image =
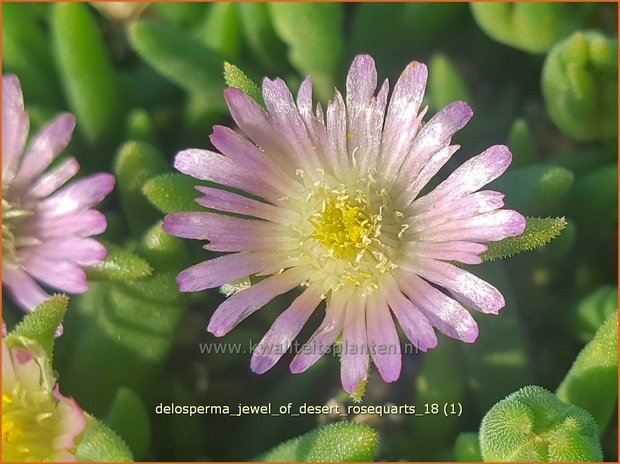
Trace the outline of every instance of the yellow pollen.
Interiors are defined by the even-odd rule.
[[[347,195],[336,195],[332,194],[325,200],[322,211],[317,213],[311,222],[314,227],[314,231],[311,237],[316,239],[326,248],[330,250],[336,257],[348,260],[355,260],[367,247],[377,235],[377,218],[372,214],[368,200],[362,196],[352,199]]]

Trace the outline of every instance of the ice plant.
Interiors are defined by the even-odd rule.
[[[76,438],[82,433],[86,425],[86,418],[83,411],[74,400],[61,394],[52,371],[49,359],[41,347],[33,341],[23,338],[18,346],[9,346],[4,338],[2,342],[2,462],[21,462],[76,461],[74,451]]]
[[[479,333],[476,323],[464,306],[495,315],[505,304],[500,291],[454,263],[479,264],[487,243],[523,233],[526,219],[515,211],[503,209],[503,194],[480,189],[503,173],[512,159],[506,146],[494,146],[468,160],[429,193],[422,191],[459,147],[451,144],[451,137],[471,119],[472,111],[464,101],[450,104],[423,125],[426,109],[420,110],[427,78],[427,66],[414,61],[401,74],[389,100],[387,80],[376,94],[377,76],[374,62],[370,56],[356,56],[348,74],[346,101],[337,90],[325,113],[319,104],[313,112],[311,78],[304,79],[295,102],[284,81],[265,79],[262,88],[267,111],[237,88],[225,89],[225,97],[235,122],[248,138],[228,128],[216,125],[210,140],[221,153],[193,148],[177,154],[174,166],[183,173],[247,192],[250,196],[212,187],[196,187],[203,195],[195,201],[206,208],[246,216],[238,217],[211,212],[175,213],[165,218],[164,229],[173,235],[193,239],[208,239],[207,250],[228,253],[184,270],[177,279],[181,292],[201,291],[255,275],[263,280],[232,295],[215,311],[207,330],[220,337],[275,297],[300,286],[304,290],[278,318],[252,354],[251,369],[260,374],[273,367],[322,300],[326,300],[325,319],[291,363],[291,372],[304,372],[342,335],[341,375],[343,388],[352,394],[366,382],[370,356],[385,382],[396,381],[401,370],[401,353],[393,315],[410,341],[423,352],[437,344],[435,329],[466,342],[473,342]]]
[[[61,114],[37,134],[24,153],[29,127],[28,116],[24,109],[23,96],[18,78],[13,75],[3,76],[2,97],[2,275],[3,285],[10,290],[17,304],[31,311],[49,296],[34,279],[49,287],[68,293],[83,293],[89,288],[83,267],[100,262],[106,255],[106,249],[101,243],[89,237],[104,231],[107,225],[105,216],[91,207],[102,200],[113,188],[115,180],[111,174],[100,173],[79,179],[64,186],[79,170],[79,165],[75,158],[70,157],[47,169],[68,144],[75,125],[75,118],[70,114]]]

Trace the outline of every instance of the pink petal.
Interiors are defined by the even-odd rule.
[[[163,229],[171,235],[191,239],[206,239],[211,240],[206,249],[217,251],[232,251],[272,249],[275,242],[283,244],[291,240],[286,229],[279,225],[261,220],[243,219],[206,212],[191,212],[189,213],[173,213],[166,216],[164,220]]]
[[[34,280],[34,279],[20,268],[10,269],[3,268],[3,273],[2,277],[3,283],[9,290],[17,304],[22,308],[31,311],[41,304],[50,297]],[[5,356],[3,359],[7,359]]]
[[[317,361],[331,346],[342,331],[346,309],[346,305],[349,295],[336,292],[332,292],[331,299],[327,304],[325,318],[319,327],[296,355],[290,365],[290,369],[292,373],[300,373],[305,371]]]
[[[303,282],[308,270],[306,269],[294,268],[267,278],[257,283],[251,287],[241,291],[231,296],[219,306],[211,318],[209,322],[207,330],[216,336],[220,337],[226,334],[244,319],[252,314],[277,296],[287,292],[298,286]]]
[[[457,302],[418,277],[415,273],[401,269],[398,278],[399,286],[415,306],[419,308],[433,326],[448,336],[470,343],[474,342],[478,335],[478,328],[476,322],[466,309]]]
[[[449,261],[456,261],[468,264],[482,264],[482,259],[478,256],[487,250],[487,246],[485,245],[473,242],[461,242],[457,241],[451,242],[432,242],[410,242],[410,248],[404,252],[410,257],[409,263],[414,263],[418,257]]]
[[[361,383],[367,380],[369,359],[367,341],[365,313],[366,309],[366,301],[354,301],[349,301],[347,306],[343,331],[343,342],[341,362],[341,381],[344,390],[351,394],[355,394]]]
[[[85,210],[95,205],[103,200],[112,190],[115,184],[115,179],[113,175],[106,173],[98,173],[72,182],[41,202],[41,208],[54,215],[62,215]]]
[[[325,166],[329,166],[333,165],[330,161],[331,156],[328,150],[327,130],[323,120],[313,113],[312,106],[312,79],[309,75],[302,83],[299,89],[297,99],[297,107],[305,125],[312,144],[316,149],[317,155],[321,160],[321,164]]]
[[[307,289],[298,297],[294,301],[275,321],[267,333],[258,344],[254,350],[251,362],[251,367],[252,371],[258,374],[262,374],[273,367],[281,357],[290,347],[293,340],[299,333],[311,315],[322,300],[322,292],[319,285],[313,285]]]
[[[54,261],[66,261],[74,263],[80,266],[91,266],[104,260],[107,254],[105,246],[96,240],[88,238],[79,238],[72,237],[68,238],[61,238],[45,241],[40,245],[29,249],[26,256],[33,254],[39,255],[47,260]]]
[[[282,192],[288,192],[292,189],[301,187],[295,179],[291,177],[277,164],[267,155],[259,150],[253,143],[241,136],[231,129],[221,126],[215,125],[210,139],[214,146],[223,154],[248,171],[261,178],[268,184],[276,187]]]
[[[210,187],[197,186],[196,189],[205,195],[196,199],[197,203],[204,207],[255,217],[269,221],[281,223],[282,222],[287,223],[287,221],[283,221],[282,216],[283,210],[273,205],[259,201],[231,192]]]
[[[70,141],[76,122],[75,117],[71,114],[65,113],[56,117],[53,122],[42,129],[36,136],[30,145],[29,149],[23,157],[18,171],[13,182],[17,186],[25,186],[31,184],[34,179],[43,173],[53,160],[57,158],[64,150]]]
[[[419,128],[420,122],[418,114],[424,95],[428,73],[427,67],[423,64],[414,61],[405,68],[395,86],[387,112],[382,142],[382,152],[387,165],[395,164],[399,167],[408,153]],[[393,158],[397,163],[389,163]]]
[[[271,156],[286,156],[286,149],[281,142],[284,142],[269,114],[259,105],[255,101],[240,90],[235,88],[227,88],[224,92],[224,96],[227,102],[231,114],[234,120],[242,131],[257,145],[263,149]]]
[[[206,150],[194,149],[188,149],[177,154],[174,161],[174,167],[181,172],[185,174],[201,180],[206,180],[238,189],[249,192],[272,201],[276,201],[281,196],[262,180],[228,158],[217,153]]]
[[[57,166],[53,168],[37,179],[33,186],[29,189],[28,194],[35,198],[42,198],[46,197],[54,192],[79,172],[79,164],[76,159],[71,157],[65,160]]]
[[[199,263],[184,270],[177,276],[177,283],[181,292],[194,292],[216,287],[261,272],[274,272],[284,267],[283,260],[272,253],[249,252],[247,253],[235,253],[222,256]]]
[[[502,294],[492,285],[470,273],[451,264],[444,262],[434,260],[419,258],[413,270],[422,277],[440,286],[445,288],[459,301],[464,304],[484,313],[497,314],[505,305],[505,301]]]
[[[266,78],[263,81],[263,95],[265,103],[271,117],[281,143],[286,149],[284,154],[297,166],[312,174],[320,165],[316,152],[308,135],[306,127],[296,106],[292,94],[282,79],[271,80]]]
[[[389,305],[409,341],[418,349],[424,352],[437,346],[438,340],[432,325],[424,314],[408,299],[403,294],[393,278],[385,279],[384,284],[386,288],[385,294]]]
[[[422,127],[415,139],[408,155],[404,160],[402,166],[398,166],[400,169],[393,171],[398,173],[398,182],[407,185],[409,179],[415,179],[422,170],[422,169],[434,155],[444,147],[449,144],[452,137],[456,132],[465,126],[473,114],[471,108],[464,102],[454,102],[444,108],[433,116],[427,124]]]
[[[400,344],[397,332],[386,301],[382,296],[375,295],[369,298],[368,304],[366,310],[368,347],[373,360],[381,376],[385,382],[394,382],[399,378],[401,369],[401,353]]]
[[[24,266],[28,273],[43,283],[55,289],[70,293],[85,293],[88,289],[88,285],[85,272],[82,268],[74,264],[64,261],[55,261],[46,259],[40,256],[30,255],[25,259]]]
[[[86,429],[86,417],[82,409],[73,398],[66,397],[61,393],[57,384],[54,389],[54,396],[60,402],[58,410],[62,415],[62,419],[59,428],[64,432],[55,437],[52,446],[57,449],[70,449],[74,448],[76,439]]]
[[[453,201],[447,201],[429,210],[422,211],[418,211],[418,208],[412,208],[413,224],[416,230],[430,229],[431,228],[453,220],[471,217],[499,209],[504,206],[504,194],[499,192],[485,190],[466,195]]]
[[[489,148],[481,154],[474,157],[465,162],[431,192],[413,203],[418,211],[428,210],[433,207],[474,192],[500,176],[510,164],[512,155],[506,146],[497,145]]]
[[[27,137],[29,128],[29,120],[24,108],[23,96],[19,80],[16,75],[8,75],[2,77],[2,175],[3,183],[8,184],[11,182],[18,168],[20,158],[23,152]]]
[[[33,235],[42,239],[55,238],[61,238],[70,236],[81,237],[86,237],[99,234],[105,231],[107,226],[106,216],[96,210],[85,210],[61,215],[47,214],[43,211],[37,211],[34,216],[28,218],[23,227],[24,235]]]
[[[416,234],[419,240],[442,242],[443,241],[497,241],[507,237],[520,235],[525,230],[526,222],[525,218],[516,211],[501,209],[468,218],[447,222],[427,230],[426,229]]]
[[[328,158],[334,171],[347,172],[350,170],[350,165],[347,144],[347,131],[346,110],[344,101],[341,94],[336,89],[333,101],[330,101],[327,107],[326,128],[327,132],[328,152]]]

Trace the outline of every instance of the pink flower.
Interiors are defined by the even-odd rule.
[[[278,318],[252,354],[251,368],[259,374],[271,369],[322,301],[326,300],[324,320],[291,363],[291,372],[304,372],[342,335],[341,377],[344,390],[353,394],[367,379],[370,357],[386,382],[396,381],[401,373],[401,353],[394,316],[411,342],[422,352],[437,345],[435,329],[468,343],[477,339],[478,327],[465,306],[494,315],[506,304],[499,290],[453,263],[478,264],[486,243],[521,234],[526,224],[523,215],[503,208],[503,194],[480,189],[503,173],[511,162],[511,154],[506,146],[494,146],[468,160],[429,193],[420,193],[459,147],[450,143],[451,137],[471,119],[472,109],[464,102],[451,103],[423,125],[426,108],[420,111],[427,78],[427,66],[413,61],[402,73],[389,100],[387,80],[376,94],[377,74],[372,57],[356,56],[348,75],[346,101],[337,90],[325,113],[319,105],[313,112],[311,78],[301,84],[296,103],[283,80],[263,80],[263,95],[268,112],[237,88],[226,89],[225,97],[235,121],[248,139],[225,127],[216,126],[210,140],[222,154],[195,148],[178,153],[174,166],[183,173],[247,192],[255,198],[215,188],[196,187],[203,194],[196,202],[211,209],[248,216],[243,218],[209,212],[177,213],[165,217],[164,229],[173,236],[210,240],[205,249],[229,253],[183,270],[177,279],[181,292],[201,291],[255,275],[265,279],[230,296],[213,314],[207,330],[220,337],[275,297],[300,286],[304,290]]]
[[[41,347],[31,340],[22,338],[17,346],[9,346],[3,337],[2,345],[2,462],[21,462],[76,461],[74,450],[76,445],[75,440],[85,430],[86,420],[84,412],[74,400],[63,396],[60,392],[51,368],[50,361]]]
[[[106,249],[102,244],[89,237],[104,232],[107,225],[105,216],[91,207],[101,201],[114,188],[115,178],[108,173],[99,173],[74,181],[63,187],[80,169],[76,158],[70,157],[47,169],[68,144],[75,125],[75,118],[70,114],[62,114],[37,134],[24,153],[29,127],[28,115],[25,111],[20,84],[16,76],[3,76],[2,127],[2,195],[3,285],[10,290],[17,304],[30,311],[50,297],[37,282],[66,293],[83,293],[89,288],[83,268],[102,261],[106,255]]]

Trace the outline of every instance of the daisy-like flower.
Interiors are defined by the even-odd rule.
[[[115,179],[111,174],[99,173],[74,181],[63,187],[79,170],[79,165],[74,157],[67,158],[49,169],[50,164],[60,155],[69,142],[75,126],[75,116],[66,113],[59,116],[36,135],[24,153],[29,127],[29,119],[25,111],[20,83],[15,75],[3,76],[2,97],[2,282],[23,309],[31,310],[50,297],[34,279],[47,286],[68,293],[81,293],[89,289],[84,268],[102,261],[106,255],[106,249],[100,242],[88,237],[105,231],[107,224],[105,216],[91,207],[101,201],[114,187]]]
[[[2,462],[23,462],[76,461],[74,451],[76,438],[85,430],[86,418],[84,412],[74,400],[61,394],[52,371],[48,357],[39,345],[28,339],[20,339],[19,346],[8,346],[4,338],[2,344]]]
[[[423,124],[426,108],[420,111],[427,78],[427,66],[414,61],[402,72],[389,100],[387,80],[376,94],[377,73],[371,56],[356,56],[348,75],[346,101],[337,90],[325,113],[319,104],[313,112],[311,77],[302,82],[296,102],[283,80],[264,80],[262,89],[267,111],[235,87],[224,91],[233,118],[247,138],[226,127],[216,126],[210,140],[221,153],[191,148],[176,155],[175,168],[186,174],[247,192],[248,196],[217,188],[196,187],[204,195],[195,201],[213,210],[247,216],[243,218],[211,212],[175,213],[166,217],[163,228],[173,236],[209,240],[206,250],[228,253],[186,269],[177,278],[181,292],[202,291],[251,276],[262,277],[259,282],[230,296],[213,314],[207,330],[220,337],[272,299],[301,285],[303,291],[275,321],[252,355],[251,368],[259,374],[269,370],[285,352],[322,300],[326,300],[324,320],[296,356],[289,367],[294,374],[306,370],[342,335],[341,379],[344,390],[353,394],[367,379],[371,357],[384,381],[393,382],[400,376],[401,354],[394,316],[411,342],[422,352],[437,345],[435,329],[464,342],[474,342],[479,328],[465,306],[494,315],[506,304],[499,290],[454,263],[479,264],[487,242],[521,234],[526,224],[523,215],[503,208],[503,194],[480,189],[503,173],[511,161],[511,154],[506,146],[494,146],[467,161],[430,192],[423,193],[424,188],[459,147],[451,144],[451,137],[471,119],[472,111],[465,102],[454,102]]]

